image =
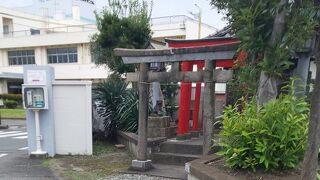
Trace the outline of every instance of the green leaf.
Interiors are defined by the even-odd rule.
[[[264,164],[267,170],[269,167],[269,161],[265,159],[264,162]]]
[[[260,156],[260,160],[259,163],[263,163],[266,159],[265,156],[261,155],[263,156]]]

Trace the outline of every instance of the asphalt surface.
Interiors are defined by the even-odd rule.
[[[9,129],[3,130],[0,129],[0,180],[43,180],[47,179],[53,180],[57,179],[53,174],[50,169],[42,165],[42,159],[30,159],[28,155],[27,138],[27,130],[25,125],[25,121],[13,120],[3,120],[1,124],[9,125]]]

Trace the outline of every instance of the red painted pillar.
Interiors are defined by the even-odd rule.
[[[189,128],[190,110],[191,92],[191,83],[189,82],[181,82],[180,93],[180,106],[179,111],[178,130],[178,136],[181,135],[185,134],[189,132]],[[190,68],[190,62],[182,62],[182,71],[185,72],[189,70]]]
[[[196,84],[195,97],[194,105],[193,118],[193,122],[192,131],[197,132],[195,131],[199,131],[198,125],[199,121],[200,102],[201,94],[201,82],[197,82]],[[197,63],[197,69],[198,71],[202,70],[204,66],[203,63]]]
[[[186,87],[187,91],[186,89],[187,94],[186,95],[186,112],[185,110],[186,121],[184,121],[184,133],[186,134],[190,133],[190,129],[189,122],[191,118],[190,117],[191,102],[192,86],[192,82],[188,82],[188,83]],[[188,71],[193,71],[193,64],[192,62],[188,62]]]

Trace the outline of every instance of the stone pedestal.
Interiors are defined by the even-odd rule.
[[[177,129],[177,128],[171,121],[171,117],[167,116],[164,116],[160,117],[149,117],[148,120],[148,138],[164,137],[169,138],[175,137]]]
[[[135,171],[143,171],[143,172],[151,170],[152,168],[151,160],[142,161],[136,160],[132,160],[132,164],[130,168],[128,169]]]

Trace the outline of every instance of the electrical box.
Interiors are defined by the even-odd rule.
[[[23,90],[22,88],[23,94],[23,104],[25,109],[48,109],[48,94],[47,89],[45,85],[23,85]]]

